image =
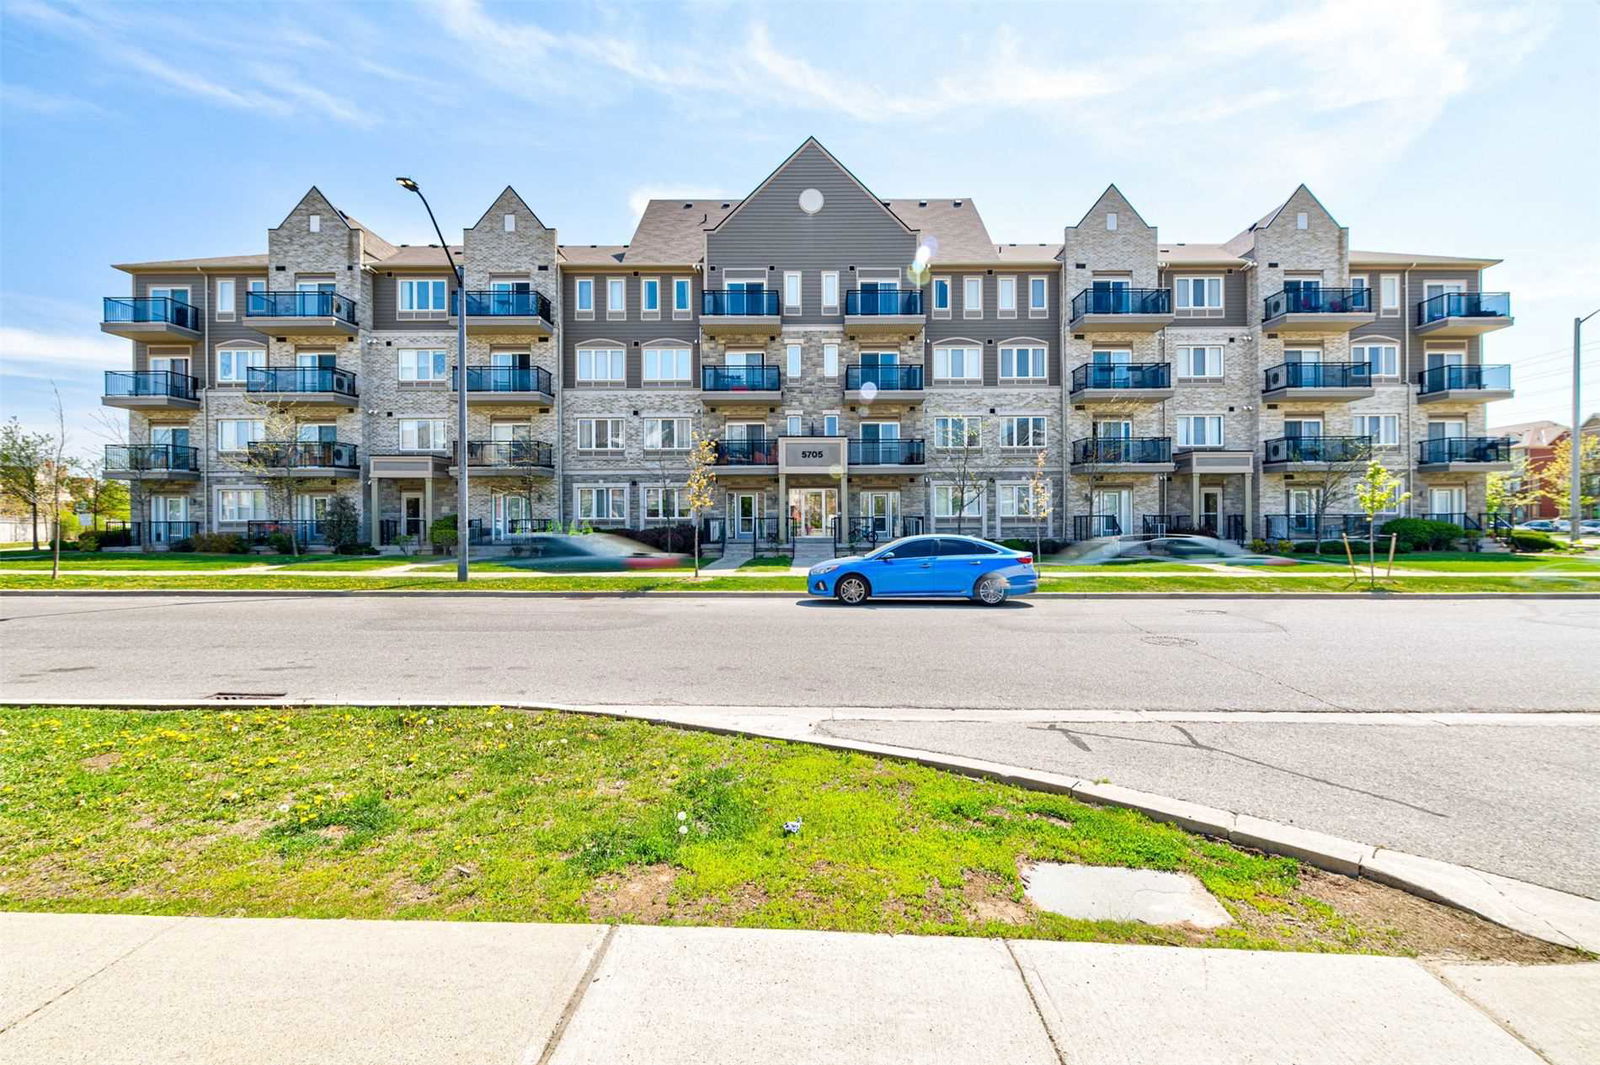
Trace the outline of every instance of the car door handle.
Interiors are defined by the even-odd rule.
[[[971,560],[967,563],[972,566],[978,566],[982,564],[982,560]]]
[[[920,563],[920,568],[932,568],[932,562],[926,562],[921,564]]]

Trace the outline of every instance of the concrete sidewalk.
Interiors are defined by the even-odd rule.
[[[697,1065],[913,1063],[1055,1065],[1405,1062],[1409,1065],[1579,1065],[1600,1060],[1600,1033],[1592,1006],[1600,995],[1600,966],[1426,965],[1393,958],[765,930],[472,923],[325,921],[0,914],[0,1063],[338,1063]]]

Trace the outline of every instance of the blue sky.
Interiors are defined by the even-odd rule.
[[[345,210],[397,243],[434,240],[415,201],[392,183],[401,172],[422,181],[452,240],[510,182],[569,243],[625,242],[646,197],[745,193],[808,134],[815,134],[881,196],[970,196],[998,241],[1053,241],[1114,180],[1166,240],[1223,241],[1307,182],[1363,248],[1503,257],[1487,287],[1512,291],[1517,325],[1489,339],[1488,359],[1513,363],[1518,397],[1491,409],[1491,421],[1565,417],[1572,317],[1600,306],[1600,209],[1597,204],[1600,6],[1592,2],[1478,3],[1423,0],[1239,3],[870,4],[341,2],[80,3],[63,0],[0,0],[0,411],[43,427],[53,379],[67,402],[74,451],[96,451],[106,437],[95,421],[100,370],[128,365],[128,343],[99,334],[99,297],[128,289],[109,262],[263,251],[268,229],[315,183]],[[1600,408],[1600,319],[1585,357]]]

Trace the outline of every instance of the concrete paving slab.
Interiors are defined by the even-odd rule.
[[[558,1045],[550,1065],[746,1065],[776,1061],[791,1065],[1058,1065],[1057,1057],[1003,942],[993,940],[881,936],[738,929],[620,928]]]
[[[1351,877],[1359,875],[1362,863],[1373,855],[1375,848],[1327,834],[1240,814],[1229,837],[1234,843],[1276,854],[1285,854],[1312,865]]]
[[[1045,862],[1026,867],[1021,871],[1027,894],[1040,908],[1070,917],[1092,920],[1128,920],[1157,925],[1188,924],[1205,930],[1232,924],[1232,917],[1195,877],[1186,874],[1148,870]]]
[[[0,965],[0,1031],[5,1029],[177,924],[183,918],[19,913],[0,913],[0,942],[3,946],[3,961]]]
[[[1473,1001],[1554,1065],[1592,1065],[1600,1060],[1600,964],[1519,967],[1502,965],[1440,964],[1434,970],[1452,987]]]
[[[1089,944],[1015,942],[1011,945],[1055,1040],[1074,1065],[1194,1065],[1201,1062],[1234,1065],[1393,1065],[1541,1065],[1535,1054],[1410,959]]]
[[[0,1036],[0,1062],[114,1064],[293,1062],[297,1065],[508,1063],[537,1060],[605,933],[599,926],[475,923],[221,919],[185,920]]]

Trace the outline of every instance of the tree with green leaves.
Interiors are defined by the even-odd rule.
[[[1042,448],[1036,454],[1034,468],[1027,484],[1028,493],[1027,506],[1028,515],[1035,522],[1035,554],[1036,564],[1042,561],[1042,534],[1053,510],[1053,483],[1046,471],[1048,452]]]
[[[28,511],[30,515],[33,550],[39,550],[39,514],[51,497],[53,479],[50,473],[50,461],[55,442],[49,434],[31,433],[25,430],[18,419],[14,416],[0,428],[0,498]]]
[[[700,557],[701,515],[715,506],[716,458],[716,446],[711,436],[696,429],[692,435],[692,441],[688,456],[688,469],[685,484],[685,491],[694,534],[694,550],[693,573],[697,578],[700,573]]]
[[[1369,557],[1369,588],[1375,586],[1375,520],[1379,513],[1395,510],[1409,498],[1409,493],[1400,491],[1403,481],[1388,470],[1377,460],[1370,460],[1363,476],[1352,485],[1352,494],[1367,518]]]

